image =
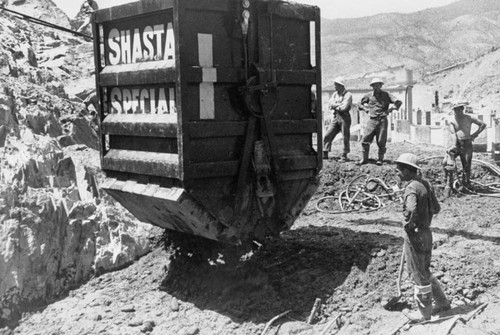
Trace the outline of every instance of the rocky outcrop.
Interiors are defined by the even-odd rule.
[[[66,28],[70,28],[70,22],[68,17],[61,9],[57,7],[53,1],[49,0],[6,0],[6,7],[13,10],[30,16],[38,19],[58,25]]]
[[[2,223],[0,231],[0,319],[5,325],[20,318],[22,312],[47,302],[79,285],[95,275],[124,267],[149,251],[151,247],[150,235],[159,231],[149,225],[139,223],[109,198],[100,193],[97,180],[99,176],[90,168],[85,166],[77,159],[67,156],[54,138],[34,134],[26,129],[21,135],[21,141],[12,141],[9,146],[11,153],[3,152],[5,159],[0,176],[0,216]],[[97,156],[97,152],[80,145],[88,154]]]
[[[44,305],[97,275],[124,267],[151,250],[151,236],[160,234],[161,230],[139,222],[98,188],[103,177],[99,167],[98,141],[95,125],[95,114],[88,111],[83,101],[95,86],[92,44],[69,34],[30,24],[4,11],[0,15],[0,147],[0,328],[14,325],[24,312]],[[69,28],[69,19],[49,0],[10,0],[8,8]]]

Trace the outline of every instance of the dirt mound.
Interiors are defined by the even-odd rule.
[[[406,323],[406,318],[399,312],[404,308],[414,308],[412,284],[404,274],[403,297],[393,311],[386,311],[380,305],[381,299],[397,295],[395,282],[401,253],[401,205],[394,201],[385,201],[385,207],[370,213],[327,214],[317,211],[315,202],[326,194],[337,194],[354,177],[363,173],[383,179],[395,178],[395,166],[390,162],[402,152],[416,152],[421,158],[439,156],[443,148],[405,144],[390,144],[386,163],[381,167],[371,164],[360,167],[351,162],[340,164],[333,159],[325,162],[320,189],[292,229],[247,253],[238,263],[225,257],[222,249],[209,261],[192,253],[174,257],[174,250],[160,245],[150,254],[126,269],[98,277],[42,311],[25,317],[14,333],[27,335],[44,333],[69,334],[261,334],[269,321],[281,313],[289,312],[271,325],[267,334],[320,334],[330,325],[330,333],[345,334],[389,334]],[[447,295],[452,301],[452,310],[441,316],[466,315],[473,312],[480,303],[489,303],[482,313],[467,322],[467,329],[473,332],[498,332],[499,291],[500,267],[500,231],[497,220],[500,204],[496,198],[460,194],[445,200],[441,199],[442,211],[433,221],[434,249],[432,271],[441,281]],[[400,330],[401,334],[441,334],[452,318],[439,322]],[[440,188],[442,176],[439,159],[429,159],[422,172]],[[318,311],[308,324],[316,299],[320,299]],[[450,334],[460,334],[464,327],[457,325]],[[352,158],[359,154],[354,142]]]

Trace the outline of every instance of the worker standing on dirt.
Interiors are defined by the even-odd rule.
[[[463,170],[462,181],[463,185],[467,187],[470,185],[471,166],[473,153],[473,147],[472,143],[477,137],[486,127],[486,123],[472,115],[464,113],[465,107],[469,103],[465,102],[460,102],[453,105],[454,116],[449,121],[449,128],[451,139],[452,147],[448,148],[448,152],[456,152],[460,158]],[[471,134],[472,124],[476,124],[478,128],[475,132]]]
[[[449,197],[453,188],[454,178],[453,178],[456,167],[456,158],[458,155],[457,148],[453,145],[447,149],[446,154],[442,162],[445,178],[445,188],[443,193],[445,198]]]
[[[359,162],[359,164],[368,164],[369,148],[375,136],[378,146],[378,158],[376,162],[377,165],[382,165],[385,153],[386,153],[386,146],[388,131],[388,123],[387,116],[394,110],[398,110],[402,104],[401,100],[396,99],[393,95],[381,89],[384,83],[380,78],[374,78],[369,85],[373,88],[373,92],[366,95],[362,98],[359,108],[367,113],[369,117],[365,126],[364,134],[361,141],[362,149],[362,158]]]
[[[396,161],[398,173],[402,181],[408,181],[403,197],[404,231],[404,254],[408,270],[414,283],[414,296],[421,315],[413,313],[405,313],[411,321],[417,322],[431,319],[431,314],[450,309],[450,303],[446,297],[436,277],[431,274],[430,269],[433,240],[430,228],[433,216],[440,211],[440,206],[436,198],[433,187],[419,175],[418,157],[410,153],[405,153],[400,155]],[[432,298],[434,298],[436,305],[433,310],[432,306]]]
[[[91,14],[95,11],[99,9],[98,4],[93,0],[85,0],[81,7],[81,11],[83,11],[86,16],[85,17],[84,21],[80,27],[78,28],[77,32],[81,33],[82,31],[90,25],[91,21]]]
[[[351,120],[350,111],[352,104],[352,94],[346,90],[344,80],[342,77],[336,77],[334,81],[335,91],[329,101],[329,110],[333,111],[333,119],[323,139],[323,146],[324,150],[323,155],[323,159],[328,159],[328,153],[331,149],[332,142],[337,135],[341,132],[343,136],[343,142],[344,144],[343,153],[339,160],[340,162],[344,162],[348,160],[347,156],[350,151],[350,132]]]

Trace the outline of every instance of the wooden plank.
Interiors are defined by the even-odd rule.
[[[188,127],[191,138],[205,138],[220,137],[243,136],[245,133],[248,121],[222,122],[196,121],[194,122],[189,122]]]
[[[272,58],[273,45],[271,37],[271,26],[270,17],[267,13],[259,12],[257,20],[258,24],[258,40],[257,38],[258,46],[258,52],[259,66],[262,68],[272,68],[273,64],[271,64]]]
[[[276,134],[302,134],[313,133],[318,132],[318,125],[316,120],[312,119],[306,119],[304,120],[286,120],[272,121],[273,129]]]
[[[281,180],[284,181],[300,180],[309,179],[315,176],[316,174],[315,169],[310,169],[312,170],[308,170],[288,171],[283,171]]]
[[[189,123],[189,133],[191,134],[191,138],[204,138],[221,137],[244,136],[247,125],[247,121],[210,122],[197,121]],[[306,119],[304,120],[276,120],[271,122],[275,133],[280,135],[287,134],[301,134],[314,133],[318,131],[318,122],[314,119]]]
[[[103,170],[110,170],[134,173],[139,174],[160,176],[174,178],[178,177],[179,172],[178,165],[178,154],[162,153],[157,153],[141,151],[123,150],[110,149],[104,157],[102,166]]]
[[[282,84],[291,85],[298,84],[311,85],[316,83],[316,70],[275,70],[277,84]],[[217,83],[236,83],[241,82],[244,70],[236,68],[225,68],[217,67]],[[185,69],[183,73],[186,73],[186,80],[191,83],[199,83],[203,82],[202,71],[202,67],[193,66]],[[269,71],[268,77],[271,78],[271,72]]]
[[[171,118],[171,114],[108,114],[102,122],[102,131],[107,134],[122,135],[139,136],[156,137],[177,138],[178,132],[178,124],[169,122]]]
[[[192,179],[209,178],[227,176],[235,176],[238,172],[240,162],[235,160],[235,161],[216,162],[206,163],[190,164],[189,166],[185,166],[187,171],[185,171],[187,179]]]
[[[106,142],[101,126],[103,118],[104,120],[103,101],[103,96],[101,88],[99,87],[98,76],[95,76],[96,94],[99,102],[97,111],[98,115],[97,119],[98,121],[98,134],[100,162],[102,167],[103,161],[104,153],[106,149]],[[93,22],[92,25],[92,30],[94,38],[94,64],[97,74],[102,70],[101,57],[101,53],[100,42],[101,38],[99,26]],[[93,15],[95,21],[95,11]]]
[[[190,164],[187,168],[186,175],[187,173],[187,179],[210,178],[214,177],[233,176],[237,175],[240,162],[235,160],[235,161],[214,162],[206,163]],[[278,164],[281,171],[285,172],[312,169],[310,170],[317,170],[317,165],[316,156],[294,156],[292,157],[284,157],[278,158]]]
[[[183,65],[185,60],[180,58],[181,52],[181,45],[185,44],[185,29],[181,29],[186,18],[186,12],[184,8],[178,7],[173,16],[174,22],[174,32],[176,44],[175,43],[176,63],[177,75],[176,86],[176,90],[175,94],[177,98],[176,101],[176,109],[179,116],[178,119],[179,129],[184,129],[184,125],[187,125],[188,121],[187,104],[188,99],[182,99],[183,93],[188,91],[188,84],[181,74],[180,70],[185,67]],[[181,131],[178,138],[179,168],[179,179],[184,180],[185,168],[184,163],[190,161],[190,139],[187,131]],[[183,3],[183,1],[175,0],[176,7],[179,3]]]
[[[239,83],[243,80],[244,76],[243,69],[239,68],[230,68],[216,67],[217,73],[217,83]],[[203,68],[198,66],[191,66],[183,69],[184,78],[187,82],[192,83],[199,83],[203,82]]]
[[[206,11],[223,11],[225,12],[229,11],[229,1],[225,0],[212,0],[208,1],[192,0],[183,0],[179,2],[179,7],[189,10]]]
[[[281,157],[277,160],[281,171],[290,171],[310,169],[317,169],[317,155],[311,156],[303,156]]]
[[[323,164],[323,138],[322,125],[323,121],[322,114],[322,83],[321,79],[322,77],[321,66],[322,62],[321,55],[321,23],[320,8],[316,7],[315,31],[316,65],[316,96],[316,111],[315,115],[317,119],[318,124],[317,137],[317,146],[318,150],[317,159],[317,172],[321,171]]]
[[[298,84],[311,85],[316,83],[316,76],[317,74],[315,70],[276,70],[276,79],[279,84]]]
[[[177,73],[176,68],[172,67],[166,68],[155,68],[161,63],[166,63],[163,61],[161,62],[148,62],[129,64],[124,64],[111,66],[107,66],[98,74],[98,81],[101,86],[119,86],[130,85],[159,84],[172,83],[176,81],[177,77]]]
[[[95,19],[97,23],[102,23],[108,21],[123,19],[130,19],[130,17],[151,13],[157,13],[158,11],[172,9],[174,5],[174,0],[142,0],[140,1],[134,2],[118,6],[111,7],[98,10],[96,13]]]
[[[109,135],[109,148],[112,149],[122,150],[141,151],[153,152],[160,153],[173,153],[177,154],[177,138],[146,137],[131,136],[121,135]]]

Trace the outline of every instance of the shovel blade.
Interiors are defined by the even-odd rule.
[[[385,301],[382,302],[382,307],[387,310],[390,310],[400,301],[401,297],[402,296],[393,296],[395,297],[391,297],[389,300]]]

